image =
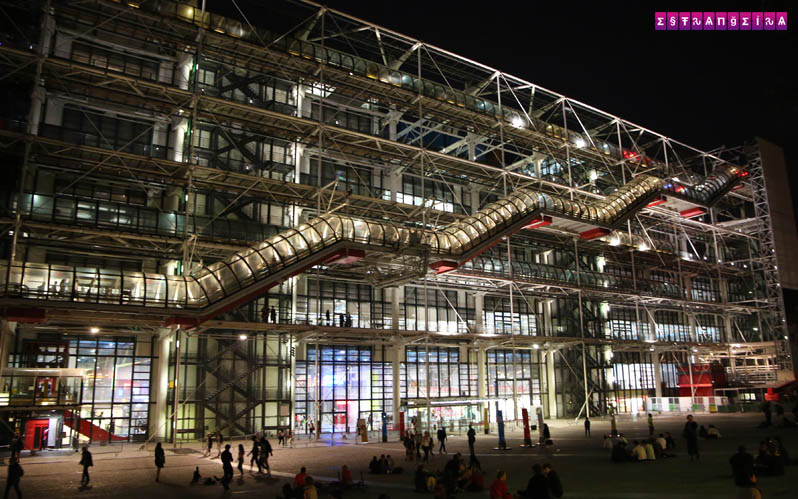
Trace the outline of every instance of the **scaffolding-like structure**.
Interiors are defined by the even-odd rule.
[[[242,11],[235,1],[228,13],[205,12],[197,3],[166,0],[6,2],[5,14],[14,20],[0,47],[1,85],[16,97],[3,108],[0,151],[16,169],[16,191],[3,191],[3,272],[0,306],[5,312],[2,358],[24,368],[15,352],[49,334],[77,335],[85,326],[153,341],[148,437],[198,438],[215,429],[244,434],[319,420],[324,431],[349,430],[362,415],[398,417],[405,408],[425,408],[426,420],[444,415],[434,405],[500,406],[517,420],[521,408],[540,406],[551,417],[638,411],[647,397],[675,396],[684,385],[694,397],[693,364],[718,366],[736,386],[775,386],[793,373],[763,166],[756,145],[705,152],[512,75],[313,2],[290,0],[269,3],[269,16]],[[304,230],[322,233],[320,219],[330,228],[320,252]],[[433,358],[452,369],[432,378]],[[368,371],[381,382],[358,391]],[[262,261],[268,272],[249,264],[245,254]]]

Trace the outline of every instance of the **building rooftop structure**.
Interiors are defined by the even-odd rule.
[[[4,314],[1,358],[13,412],[15,378],[32,376],[14,369],[87,369],[79,404],[72,391],[60,421],[82,438],[198,438],[215,429],[244,434],[319,421],[322,431],[345,431],[366,417],[479,420],[486,407],[518,420],[521,410],[541,408],[548,417],[645,410],[669,397],[707,397],[723,386],[757,391],[792,379],[792,365],[761,143],[704,152],[514,76],[312,2],[270,2],[268,17],[240,11],[226,17],[185,2],[91,0],[84,2],[11,3],[19,24],[3,36],[0,61],[7,73],[5,88],[19,100],[4,107],[0,149],[14,169],[14,182],[6,183],[0,307]],[[59,375],[34,376],[38,398],[16,393],[23,420],[36,422],[35,400],[54,401]]]

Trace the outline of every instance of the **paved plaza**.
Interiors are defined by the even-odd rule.
[[[530,467],[537,462],[550,462],[559,473],[565,489],[565,497],[600,498],[730,498],[736,493],[728,460],[740,443],[755,454],[760,440],[771,435],[780,435],[793,456],[798,456],[798,429],[759,429],[760,414],[716,414],[696,416],[698,424],[716,424],[724,437],[717,441],[700,441],[701,462],[690,463],[685,453],[685,441],[680,439],[684,417],[655,417],[656,432],[669,431],[677,438],[677,457],[651,462],[616,464],[609,461],[609,452],[601,447],[602,435],[609,432],[608,420],[593,420],[592,438],[584,438],[582,422],[554,421],[549,423],[555,445],[551,456],[542,455],[539,450],[521,448],[522,432],[509,430],[507,440],[510,450],[498,452],[496,435],[478,435],[476,449],[489,485],[498,469],[506,470],[511,491],[524,487],[531,474]],[[92,446],[95,466],[91,470],[91,488],[82,488],[79,455],[62,451],[48,451],[32,456],[23,453],[22,465],[25,471],[21,486],[26,498],[116,497],[124,498],[225,497],[221,486],[189,485],[193,470],[198,465],[203,477],[223,475],[219,459],[203,458],[198,444],[173,449],[167,445],[166,464],[159,483],[154,482],[153,445],[140,451],[140,445],[126,444],[122,446]],[[243,478],[236,472],[228,497],[275,497],[284,483],[304,465],[316,480],[333,481],[342,464],[348,464],[356,481],[363,475],[367,489],[348,492],[344,497],[375,498],[385,492],[391,499],[421,496],[412,491],[412,463],[405,463],[403,449],[398,442],[357,444],[350,440],[323,441],[309,445],[300,439],[297,448],[278,448],[274,439],[275,452],[271,461],[274,477],[268,478],[251,471],[246,464]],[[794,498],[798,475],[798,466],[790,466],[783,477],[760,477],[760,487],[765,498]],[[397,465],[406,467],[401,475],[369,475],[365,472],[372,455],[391,454]],[[619,418],[619,429],[630,441],[648,436],[645,418]],[[447,450],[467,454],[467,443],[464,435],[450,437]],[[429,467],[432,471],[442,469],[448,457],[435,454]],[[460,493],[458,497],[488,497],[485,493]]]

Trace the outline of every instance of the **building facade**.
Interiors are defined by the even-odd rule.
[[[417,416],[424,424],[477,422],[520,419],[523,409],[557,417],[639,412],[665,406],[674,411],[725,388],[750,393],[794,379],[772,226],[774,222],[759,143],[706,153],[498,70],[310,2],[274,1],[255,26],[189,2],[80,1],[8,2],[18,26],[0,34],[5,96],[0,125],[0,146],[8,174],[2,188],[3,225],[0,287],[2,388],[0,409],[9,426],[25,433],[26,445],[65,446],[88,440],[198,439],[212,431],[243,435],[289,427],[302,433],[312,421],[324,432],[352,432],[360,419],[375,427]]]

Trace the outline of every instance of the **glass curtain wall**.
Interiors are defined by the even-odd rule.
[[[541,369],[543,364],[538,350],[517,350],[491,349],[486,352],[488,397],[494,399],[490,405],[491,421],[496,421],[496,409],[502,410],[504,421],[520,418],[522,409],[526,407],[530,415],[535,414],[535,407],[542,407],[541,376],[546,374]],[[512,389],[515,382],[515,393]]]
[[[134,337],[112,337],[80,336],[60,337],[27,335],[22,333],[14,352],[9,357],[9,367],[80,368],[86,370],[82,381],[80,406],[73,412],[63,413],[65,424],[61,445],[70,445],[73,436],[82,442],[110,438],[114,440],[143,440],[147,438],[149,418],[152,354],[150,341]],[[80,435],[69,427],[77,429],[80,424]]]
[[[319,349],[314,345],[308,345],[305,361],[296,361],[296,400],[294,431],[298,433],[306,433],[310,422],[321,419],[321,432],[337,433],[354,431],[359,418],[371,424],[370,429],[378,429],[384,412],[389,415],[393,412],[392,392],[393,374],[391,363],[378,360],[383,355],[382,351],[375,352],[371,347],[361,347],[350,345],[321,345]],[[315,398],[318,391],[318,405]]]

